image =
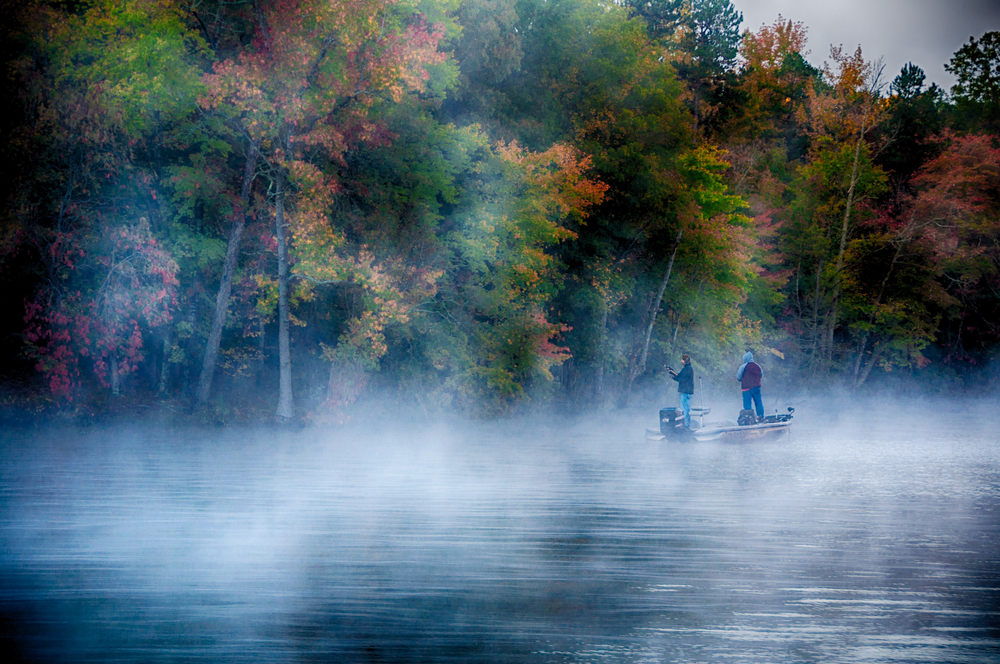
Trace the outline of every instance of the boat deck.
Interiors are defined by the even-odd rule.
[[[734,422],[718,422],[704,423],[704,418],[711,409],[691,409],[692,420],[697,417],[700,423],[696,428],[688,429],[677,425],[679,410],[666,408],[660,411],[661,429],[646,429],[646,438],[652,440],[662,440],[668,438],[678,440],[714,440],[718,439],[751,440],[773,435],[785,433],[790,429],[793,408],[789,408],[789,414],[770,417],[766,421],[755,424],[740,425]],[[668,433],[661,431],[665,427]]]

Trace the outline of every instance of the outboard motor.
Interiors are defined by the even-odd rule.
[[[670,407],[659,410],[660,426],[660,432],[665,435],[680,433],[684,423],[683,417],[683,413],[679,408],[673,407]]]

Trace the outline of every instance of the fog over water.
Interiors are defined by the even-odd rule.
[[[995,402],[871,404],[867,416],[818,401],[797,409],[791,435],[746,443],[646,441],[642,429],[655,424],[656,413],[613,414],[568,422],[412,424],[388,422],[339,430],[184,430],[125,428],[5,430],[0,451],[0,631],[24,661],[429,662],[1000,662],[1000,410]]]

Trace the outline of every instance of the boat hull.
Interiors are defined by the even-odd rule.
[[[691,435],[698,440],[716,440],[720,439],[745,440],[753,440],[766,437],[778,436],[787,433],[791,427],[791,422],[777,422],[773,423],[764,423],[752,425],[743,425],[716,427],[709,427],[692,431]]]
[[[727,426],[709,425],[703,428],[690,430],[679,428],[669,434],[665,434],[658,430],[646,428],[646,438],[650,440],[704,441],[721,440],[743,441],[783,435],[789,431],[792,422],[784,421],[785,422],[764,423],[752,425],[737,425]]]

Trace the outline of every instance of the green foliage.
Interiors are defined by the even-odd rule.
[[[84,13],[52,21],[46,40],[51,47],[48,54],[56,85],[68,84],[89,86],[100,85],[107,105],[116,107],[122,114],[125,131],[140,135],[157,130],[193,110],[195,98],[202,92],[197,61],[210,55],[205,42],[195,33],[188,31],[178,6],[146,0],[94,0]]]
[[[918,246],[898,247],[892,236],[875,233],[852,242],[847,257],[845,298],[847,326],[854,341],[865,340],[867,344],[859,359],[859,374],[866,361],[885,371],[901,368],[924,367],[927,361],[921,353],[934,340],[939,319],[928,296],[937,290],[931,263],[921,259]],[[902,254],[901,249],[907,250],[907,255]]]
[[[894,80],[890,89],[893,94],[884,129],[891,144],[877,156],[877,162],[893,175],[895,181],[904,186],[920,167],[937,153],[939,147],[931,138],[943,128],[942,103],[943,91],[934,84],[925,89],[924,84],[925,74],[920,68],[908,62]]]
[[[172,224],[164,244],[181,267],[181,273],[188,274],[204,271],[214,272],[221,263],[226,251],[226,244],[223,239],[208,237],[193,230],[188,226],[181,224]]]
[[[678,174],[682,182],[687,210],[681,217],[684,233],[677,255],[676,276],[665,298],[665,315],[660,324],[662,344],[664,360],[681,352],[695,352],[703,366],[726,362],[735,349],[760,342],[759,324],[745,318],[741,311],[757,275],[752,257],[755,240],[755,228],[752,220],[742,213],[748,207],[744,200],[730,192],[723,176],[729,167],[723,151],[711,146],[703,146],[682,154],[678,161]]]
[[[628,3],[633,12],[645,19],[651,38],[675,43],[675,47],[688,61],[688,66],[682,69],[682,76],[688,74],[701,77],[718,76],[734,67],[741,36],[739,28],[743,15],[735,9],[729,0],[635,0]]]
[[[474,346],[475,365],[466,372],[465,384],[478,398],[493,395],[483,403],[512,404],[524,397],[526,388],[540,380],[552,380],[550,369],[568,356],[566,349],[553,344],[552,339],[565,328],[547,321],[547,306],[561,286],[562,276],[550,249],[575,236],[561,224],[569,217],[582,217],[603,194],[604,188],[584,177],[588,161],[579,159],[572,149],[557,145],[545,153],[531,153],[516,146],[499,145],[492,154],[482,153],[486,158],[475,166],[478,204],[459,215],[457,230],[449,235],[453,263],[447,272],[462,277],[453,287],[455,300],[464,304],[462,315]]]
[[[837,143],[826,137],[820,137],[815,144],[815,157],[801,169],[802,175],[808,183],[809,195],[813,203],[814,214],[828,223],[834,223],[843,217],[847,191],[850,187],[851,171],[855,147],[848,143]],[[881,196],[887,190],[887,176],[881,168],[871,162],[869,146],[863,145],[861,149],[861,160],[855,187],[857,200],[873,200]]]
[[[666,49],[665,57],[671,61],[677,72],[678,78],[686,84],[687,97],[694,117],[696,132],[705,118],[716,122],[721,107],[733,102],[729,94],[731,79],[741,38],[739,27],[743,16],[728,0],[635,0],[627,3],[635,13],[646,20],[650,36]]]
[[[945,69],[956,76],[957,81],[952,90],[952,94],[958,103],[960,110],[981,122],[983,128],[1000,131],[1000,31],[985,32],[978,41],[973,37],[955,53],[950,62],[945,65]],[[969,118],[966,122],[975,123],[975,119]]]

